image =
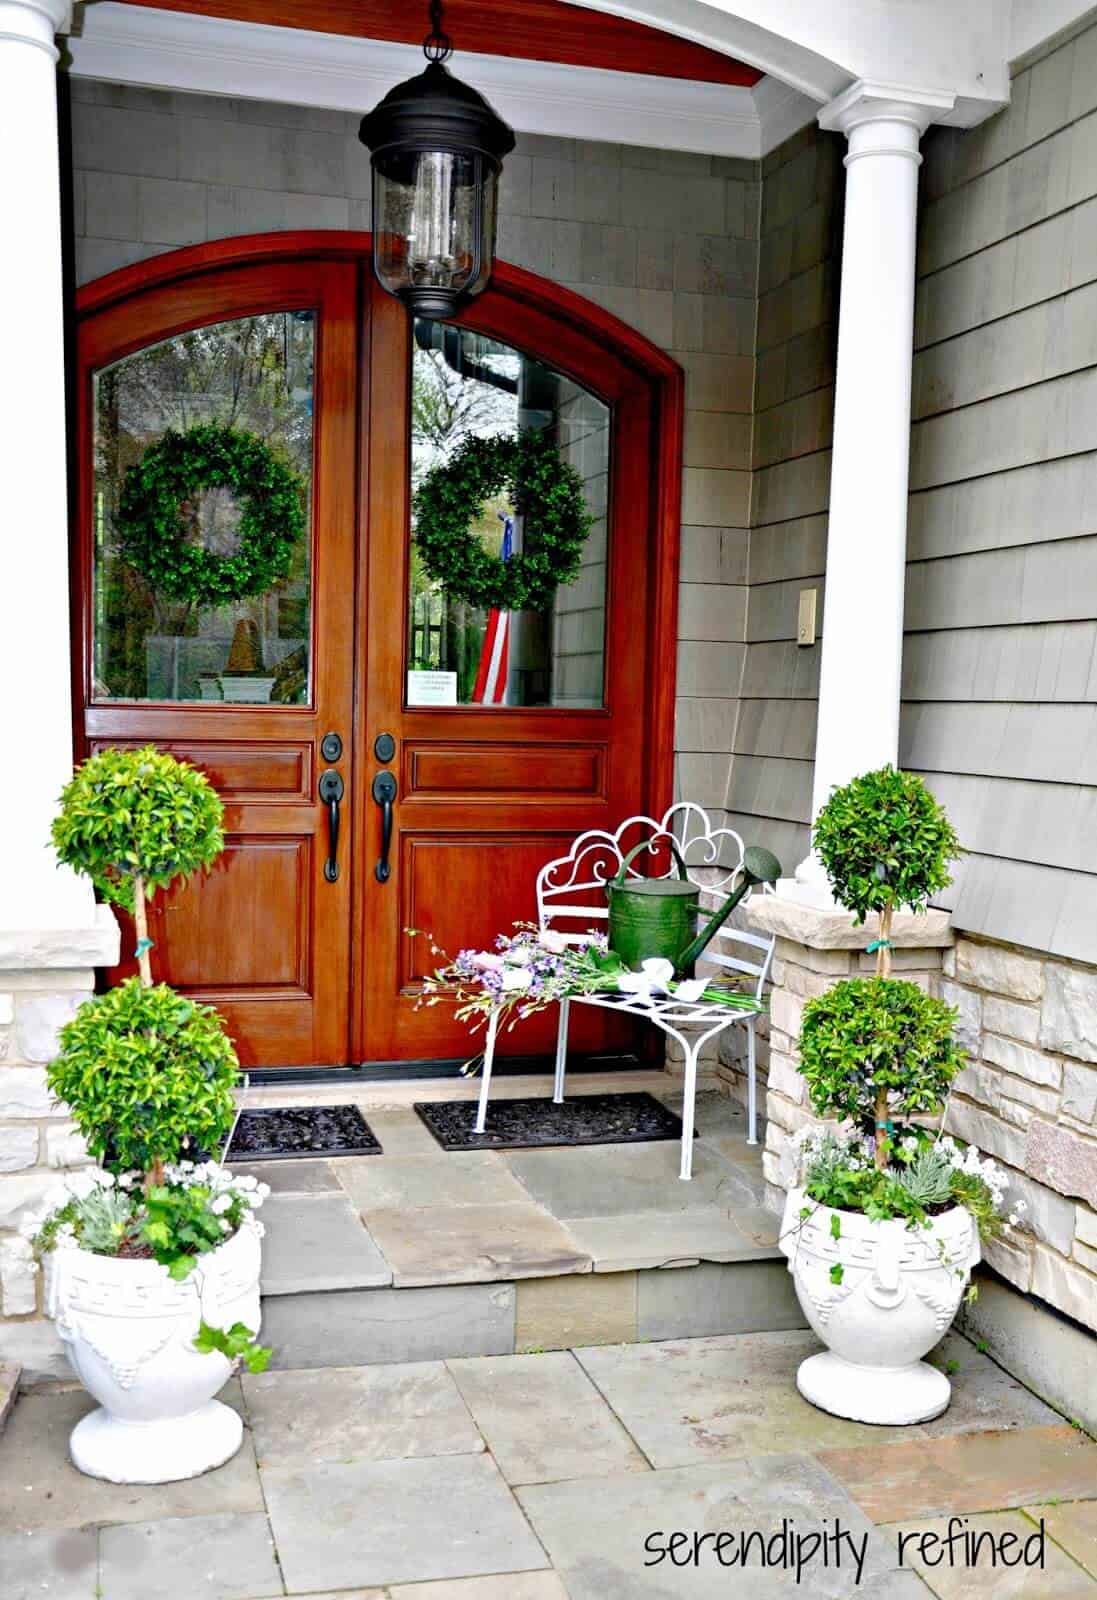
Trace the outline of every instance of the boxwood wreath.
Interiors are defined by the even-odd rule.
[[[176,600],[214,607],[266,592],[289,573],[294,547],[305,529],[303,479],[255,434],[216,423],[202,423],[181,433],[169,428],[125,474],[116,523],[120,554],[162,594]],[[222,556],[188,540],[180,508],[207,488],[227,487],[240,502],[239,543],[234,553]]]
[[[429,471],[414,496],[415,539],[426,573],[445,587],[448,597],[485,608],[544,611],[549,608],[556,587],[573,583],[580,569],[582,549],[593,521],[587,510],[580,476],[561,456],[554,443],[539,431],[524,431],[511,436],[467,437],[451,458]],[[504,563],[490,553],[469,529],[485,501],[506,488],[523,522],[523,550]]]

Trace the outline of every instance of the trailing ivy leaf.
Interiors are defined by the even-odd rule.
[[[273,1352],[271,1348],[261,1346],[256,1342],[254,1333],[241,1322],[236,1322],[227,1330],[210,1326],[203,1319],[193,1345],[201,1354],[219,1352],[231,1362],[242,1361],[251,1373],[263,1372],[268,1366]]]

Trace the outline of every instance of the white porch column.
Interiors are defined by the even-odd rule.
[[[812,809],[814,819],[833,788],[860,773],[897,760],[903,631],[919,142],[925,128],[952,108],[952,96],[904,92],[858,82],[818,114],[821,127],[845,133],[848,145],[825,599]],[[797,868],[797,882],[812,895],[827,892],[826,879],[813,853]]]
[[[71,669],[60,189],[54,35],[68,21],[68,0],[0,0],[0,206],[5,242],[0,254],[0,304],[4,307],[3,372],[0,382],[0,523],[3,567],[0,579],[0,746],[4,776],[0,788],[0,930],[84,929],[95,922],[90,886],[56,865],[47,841],[58,792],[72,769]]]

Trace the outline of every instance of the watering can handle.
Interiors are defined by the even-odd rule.
[[[679,955],[677,964],[679,972],[688,971],[692,964],[703,951],[750,889],[758,884],[776,881],[781,871],[780,863],[769,851],[756,847],[748,847],[738,870],[742,875],[742,882],[727,898],[724,905],[711,918],[688,948]]]
[[[610,887],[623,887],[627,880],[627,872],[634,858],[643,850],[654,851],[658,837],[665,837],[679,870],[679,876],[682,881],[689,881],[688,870],[677,844],[670,834],[662,836],[657,835],[650,840],[642,840],[627,853],[616,876],[609,880]]]

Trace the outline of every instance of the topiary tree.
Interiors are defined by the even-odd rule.
[[[137,750],[107,749],[83,762],[61,794],[61,810],[53,825],[52,840],[60,860],[89,876],[103,897],[133,912],[137,936],[136,952],[142,985],[152,986],[147,907],[151,895],[199,869],[210,866],[223,849],[223,805],[204,774],[150,745]]]
[[[816,1112],[853,1121],[874,1141],[877,1168],[886,1168],[893,1122],[897,1118],[939,1111],[966,1056],[954,1039],[955,1011],[910,981],[876,976],[842,981],[804,1007],[799,1044],[800,1064]]]
[[[235,1113],[234,1093],[239,1061],[216,1010],[179,995],[167,985],[146,986],[137,976],[85,1003],[60,1032],[61,1052],[46,1071],[51,1091],[68,1105],[93,1157],[105,1168],[116,1173],[140,1170],[150,1186],[163,1182],[163,1165],[199,1150],[215,1151],[231,1130]]]
[[[843,787],[834,789],[816,819],[812,838],[837,900],[854,914],[855,923],[862,924],[871,911],[880,914],[880,938],[868,949],[876,951],[878,976],[890,973],[890,934],[894,910],[904,907],[914,912],[924,911],[930,897],[952,882],[947,864],[960,853],[959,841],[944,812],[919,777],[887,766],[856,778]]]
[[[876,954],[876,978],[844,981],[805,1007],[800,1043],[801,1064],[818,1111],[851,1118],[872,1129],[877,1167],[883,1171],[889,1158],[892,1111],[938,1110],[965,1057],[954,1041],[955,1011],[909,983],[891,979],[891,928],[896,909],[924,911],[931,896],[950,884],[949,862],[960,853],[959,841],[946,815],[920,778],[887,765],[834,790],[817,817],[812,837],[836,899],[862,924],[872,911],[880,916],[880,933],[867,949]]]

